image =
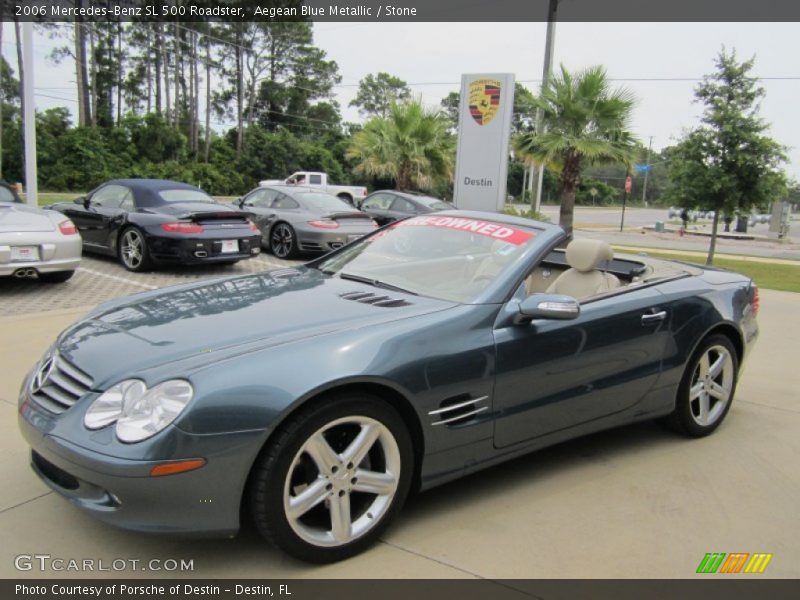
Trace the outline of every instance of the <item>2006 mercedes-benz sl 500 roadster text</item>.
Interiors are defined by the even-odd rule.
[[[740,367],[757,335],[758,291],[752,281],[735,273],[636,256],[615,255],[604,241],[578,239],[559,251],[565,233],[557,226],[496,214],[448,211],[397,222],[303,266],[157,290],[105,303],[62,333],[24,380],[19,399],[19,425],[32,450],[32,468],[51,487],[103,521],[137,531],[234,535],[245,513],[265,538],[296,557],[320,563],[341,559],[361,551],[385,530],[411,490],[428,488],[541,447],[595,431],[644,419],[661,418],[686,435],[703,436],[718,428],[730,408]]]

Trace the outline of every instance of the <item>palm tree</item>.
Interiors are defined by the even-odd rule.
[[[591,67],[573,76],[562,65],[560,73],[550,78],[535,101],[536,108],[542,112],[542,131],[521,134],[515,142],[516,152],[539,165],[543,164],[559,172],[560,204],[560,224],[571,239],[576,191],[582,168],[587,165],[599,163],[621,163],[631,166],[636,156],[636,140],[628,129],[634,100],[632,93],[622,87],[611,91],[605,69],[599,66]]]
[[[441,112],[426,109],[420,100],[414,100],[392,105],[386,118],[374,117],[367,122],[362,130],[355,134],[347,151],[347,157],[356,161],[355,172],[366,176],[393,179],[398,189],[429,189],[437,183],[452,178],[454,158],[454,139],[448,132],[449,121]]]

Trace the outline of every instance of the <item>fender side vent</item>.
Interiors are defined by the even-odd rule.
[[[488,399],[488,395],[477,398],[469,398],[468,395],[461,395],[444,400],[437,409],[428,412],[434,419],[431,424],[434,426],[444,425],[453,426],[464,424],[474,420],[477,415],[485,411],[489,408],[485,403]]]
[[[384,307],[397,307],[408,306],[411,304],[405,300],[384,295],[375,294],[371,292],[349,292],[340,295],[341,298],[375,306]]]

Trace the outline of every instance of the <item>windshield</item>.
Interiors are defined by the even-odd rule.
[[[159,190],[158,194],[166,203],[181,202],[199,202],[214,203],[213,198],[206,193],[200,190],[186,189],[175,189],[171,190],[167,189],[165,190]]]
[[[457,217],[420,216],[398,222],[317,265],[321,271],[344,278],[363,280],[379,287],[398,288],[416,294],[464,303],[472,301],[507,269],[527,248],[536,235],[535,230],[483,220]]]
[[[418,196],[413,199],[419,203],[435,211],[448,210],[453,208],[453,207],[439,199],[425,196]]]
[[[12,191],[4,186],[0,186],[0,202],[6,202],[13,203],[17,201]]]
[[[329,194],[313,192],[295,193],[296,197],[304,202],[308,207],[313,209],[336,210],[340,210],[353,211],[353,207],[337,197]]]

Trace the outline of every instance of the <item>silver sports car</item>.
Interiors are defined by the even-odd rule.
[[[31,277],[38,275],[40,280],[48,282],[64,282],[70,278],[79,265],[81,259],[82,243],[81,237],[72,221],[58,212],[36,208],[24,204],[11,187],[0,181],[0,276]]]
[[[262,232],[262,242],[276,257],[284,259],[294,258],[301,252],[325,253],[341,247],[374,231],[378,226],[370,216],[332,195],[299,186],[263,186],[253,190],[237,201],[234,206],[250,213],[254,222]]]

